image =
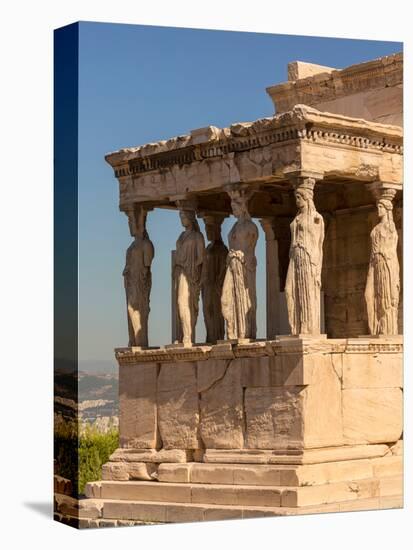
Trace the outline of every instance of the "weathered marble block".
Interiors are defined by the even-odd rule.
[[[217,368],[215,360],[198,363],[198,373],[203,372],[203,377],[208,377],[212,383],[207,387],[203,386],[203,391],[200,392],[200,436],[205,447],[226,449],[233,448],[242,448],[244,444],[244,435],[243,431],[244,415],[243,388],[241,383],[242,365],[242,360],[238,359],[226,361],[225,370],[221,373]],[[214,381],[214,374],[218,375]],[[210,374],[206,375],[209,370]]]
[[[383,354],[377,353],[367,354],[361,357],[360,354],[347,353],[343,357],[343,389],[360,388],[400,388],[403,384],[403,362],[401,353],[389,353]]]
[[[199,425],[199,409],[196,374],[196,363],[188,362],[181,363],[163,363],[160,368],[157,392],[159,430],[164,449],[197,449],[199,445],[198,429]]]
[[[403,391],[399,388],[357,388],[343,390],[343,421],[344,437],[346,444],[383,443],[397,442],[400,438],[403,430]]]
[[[193,452],[194,461],[204,461],[204,450],[273,451],[278,454],[322,448],[338,448],[344,445],[389,444],[399,440],[402,433],[402,345],[400,337],[339,339],[292,337],[263,342],[229,343],[201,347],[122,351],[120,358],[120,420],[121,446],[135,450],[154,449],[172,452]],[[136,462],[165,462],[149,458],[140,459],[138,455],[132,459]],[[119,469],[113,475],[124,475]]]
[[[303,405],[302,387],[283,388],[267,387],[265,388],[247,388],[245,394],[245,400],[247,432],[247,444],[248,448],[267,449],[302,449],[304,438]]]
[[[120,413],[120,447],[151,448],[155,448],[157,444],[157,405],[156,392],[158,367],[157,363],[138,363],[123,367],[120,372],[119,383]]]
[[[270,377],[268,387],[247,387],[245,394],[246,425],[248,448],[254,448],[280,450],[299,449],[338,445],[342,444],[341,381],[334,364],[333,354],[321,354],[305,355],[293,353],[271,358],[269,371]]]

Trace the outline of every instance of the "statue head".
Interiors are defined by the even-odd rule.
[[[128,218],[128,223],[131,236],[135,237],[143,237],[146,233],[146,225],[147,211],[142,207],[136,205],[127,212]]]
[[[186,229],[189,230],[193,229],[191,230],[199,231],[199,227],[198,223],[196,219],[196,214],[194,210],[186,209],[180,209],[179,214],[182,226]]]
[[[253,192],[253,190],[248,186],[244,184],[240,184],[236,185],[232,184],[226,188],[231,200],[231,206],[233,214],[237,219],[244,218],[250,219],[250,215],[248,209],[248,202]]]
[[[221,233],[221,227],[224,217],[225,216],[214,215],[202,215],[205,225],[205,230],[208,241],[213,242],[222,240]]]
[[[213,241],[217,240],[217,236],[216,225],[212,222],[205,222],[205,230],[208,241],[213,242]]]
[[[235,217],[239,218],[248,214],[248,211],[246,202],[245,197],[240,196],[238,197],[233,197],[231,200],[231,206],[233,213]]]
[[[375,182],[369,186],[376,200],[376,204],[378,216],[381,223],[387,223],[394,224],[393,217],[393,200],[395,197],[398,190],[391,185],[389,186],[381,182]]]
[[[313,192],[315,181],[309,178],[303,182],[295,188],[294,194],[297,208],[301,211],[307,210],[311,210],[315,208],[314,203],[314,192]]]
[[[380,221],[386,221],[384,220],[393,221],[392,211],[393,209],[393,205],[391,200],[384,198],[382,198],[377,201],[377,210]]]

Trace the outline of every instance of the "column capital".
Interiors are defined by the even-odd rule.
[[[151,205],[145,205],[145,203],[141,203],[135,202],[137,203],[129,203],[120,205],[119,209],[127,215],[134,214],[139,210],[146,213],[152,211],[155,207]]]
[[[140,231],[139,227],[143,227],[145,230],[146,220],[146,216],[148,212],[153,210],[153,206],[146,206],[142,203],[129,203],[121,206],[121,211],[125,213],[128,219],[129,229],[131,236],[137,236]]]
[[[288,179],[295,189],[299,187],[307,186],[313,189],[316,182],[324,178],[324,173],[306,170],[284,170],[284,176]]]
[[[221,225],[223,222],[225,218],[229,217],[229,214],[224,212],[212,211],[201,211],[197,213],[197,217],[203,219],[205,223],[212,223]]]
[[[224,191],[228,193],[231,198],[238,196],[242,196],[249,199],[256,190],[256,187],[246,183],[239,182],[237,183],[229,183],[223,186]]]
[[[175,203],[179,209],[180,210],[191,210],[195,211],[197,210],[198,202],[196,198],[197,197],[191,197],[183,195],[182,197],[178,197],[175,201]]]
[[[391,183],[380,181],[376,181],[368,184],[367,185],[368,190],[371,191],[374,197],[377,201],[381,199],[386,199],[392,201],[398,191],[402,190],[402,184]]]

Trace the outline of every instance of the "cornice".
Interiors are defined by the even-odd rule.
[[[334,353],[401,353],[403,349],[402,337],[388,337],[384,338],[370,337],[344,339],[308,338],[302,337],[295,338],[291,337],[285,340],[259,340],[246,343],[234,343],[228,341],[215,345],[196,345],[187,347],[176,345],[157,348],[115,348],[115,355],[120,367],[124,367],[146,363],[170,363],[203,361],[210,359],[226,359],[247,358],[296,354],[300,355]]]
[[[216,133],[210,133],[208,139],[203,143],[194,143],[191,135],[178,137],[169,140],[134,148],[124,149],[106,155],[106,160],[114,169],[116,178],[129,177],[136,177],[152,171],[162,172],[170,169],[174,166],[180,166],[219,157],[224,160],[232,157],[236,154],[258,148],[289,144],[296,141],[304,143],[316,143],[326,147],[330,146],[360,149],[368,149],[378,153],[385,152],[403,154],[403,130],[397,126],[381,124],[360,119],[322,112],[304,105],[296,105],[291,111],[269,118],[259,119],[250,123],[239,123],[223,129],[216,129]]]

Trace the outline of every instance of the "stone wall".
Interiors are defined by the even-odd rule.
[[[368,334],[367,314],[364,293],[366,284],[370,252],[370,232],[374,225],[376,220],[375,210],[373,206],[371,208],[352,211],[335,212],[330,220],[325,240],[322,279],[325,303],[325,315],[326,331],[328,335],[334,338],[341,338],[347,336],[353,337],[363,334]]]
[[[256,343],[254,356],[246,349],[242,353],[242,346],[235,346],[235,357],[157,362],[138,362],[120,365],[120,420],[121,446],[125,449],[148,449],[149,463],[151,455],[156,463],[156,453],[180,450],[191,452],[191,457],[202,457],[203,449],[268,449],[279,452],[299,451],[312,448],[394,442],[400,438],[402,430],[402,362],[400,338],[396,344],[386,342],[377,344],[375,339],[334,340],[320,339],[303,344],[298,338],[286,339],[281,341]]]
[[[371,205],[357,209],[339,210],[335,211],[328,221],[324,247],[324,255],[322,275],[322,285],[324,293],[325,319],[326,334],[332,338],[354,337],[368,334],[367,312],[364,294],[366,285],[370,254],[370,232],[378,221],[375,206]],[[395,222],[399,237],[398,256],[400,265],[402,270],[402,221],[400,216],[395,216]],[[401,293],[399,305],[399,330],[402,334],[402,320],[403,302]]]
[[[286,111],[298,103],[304,103],[325,112],[338,114],[386,124],[391,124],[403,126],[403,54],[402,52],[387,56],[341,69],[337,69],[298,62],[289,64],[289,78],[287,82],[268,87],[267,92],[273,101],[276,112]]]

